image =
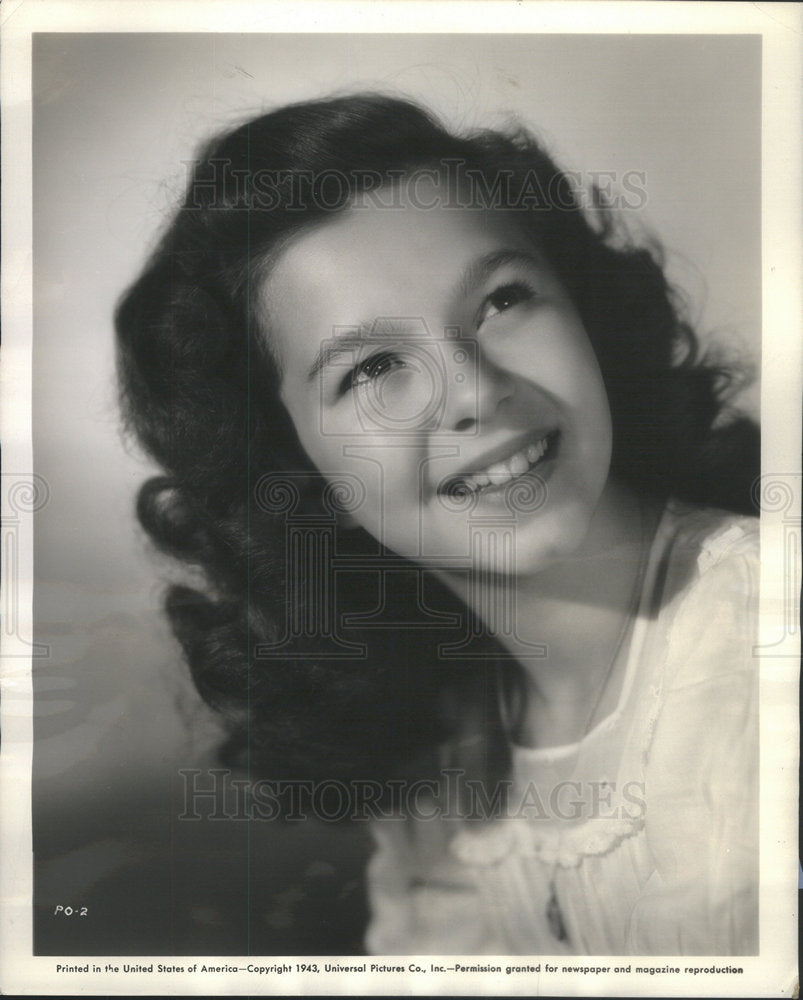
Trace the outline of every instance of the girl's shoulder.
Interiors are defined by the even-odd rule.
[[[696,574],[701,576],[724,562],[734,558],[747,558],[757,563],[759,558],[759,518],[708,507],[698,507],[676,500],[670,500],[667,504],[656,537],[656,543],[665,545],[670,560],[688,562],[690,557],[696,559]]]
[[[712,508],[699,508],[672,501],[667,507],[656,537],[657,563],[655,590],[656,620],[661,622],[666,651],[666,663],[673,686],[710,680],[725,674],[752,673],[755,666],[759,588],[759,520],[755,518]]]

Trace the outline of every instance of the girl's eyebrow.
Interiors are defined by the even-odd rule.
[[[495,271],[504,266],[514,264],[531,267],[541,265],[542,261],[534,251],[519,249],[498,249],[490,252],[469,263],[460,276],[455,287],[455,297],[460,298],[469,295],[477,285],[487,280]],[[307,372],[306,380],[310,383],[337,358],[354,350],[355,344],[365,337],[373,335],[377,319],[373,323],[363,322],[350,329],[348,335],[338,339],[343,342],[337,343],[330,340],[323,343]],[[408,325],[409,321],[394,321],[383,318],[382,323],[384,329],[389,322],[400,327]],[[385,336],[392,331],[385,330]]]
[[[462,297],[471,293],[477,285],[483,282],[492,275],[494,271],[506,265],[515,264],[532,267],[542,265],[542,260],[535,251],[520,249],[501,249],[490,252],[471,262],[465,269],[460,277],[456,286],[456,297]]]

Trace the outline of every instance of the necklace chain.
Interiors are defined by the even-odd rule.
[[[598,712],[623,646],[638,611],[646,568],[648,548],[646,544],[646,520],[641,503],[639,503],[639,561],[627,607],[614,645],[612,654],[606,667],[603,678],[578,741],[582,741],[590,730],[593,721]],[[499,715],[504,736],[509,746],[513,745],[512,735],[514,726],[511,720],[508,700],[501,672],[501,665],[497,660],[496,685]]]
[[[640,502],[639,504],[639,558],[632,589],[620,630],[617,636],[612,655],[607,665],[603,679],[580,738],[584,739],[590,730],[593,721],[598,712],[609,684],[615,665],[619,659],[625,640],[630,631],[639,608],[647,559],[645,516]]]
[[[645,512],[640,501],[639,506],[639,560],[630,597],[616,641],[602,681],[580,737],[580,742],[588,735],[593,721],[598,712],[626,638],[634,621],[640,602],[647,562],[647,533]],[[558,941],[567,941],[568,935],[556,891],[555,878],[558,863],[554,863],[551,874],[549,898],[546,909],[546,918],[552,934]],[[509,710],[499,663],[497,663],[497,692],[500,720],[506,741],[512,746],[511,734],[512,730]]]

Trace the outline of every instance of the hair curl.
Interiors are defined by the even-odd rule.
[[[255,119],[216,138],[200,152],[183,202],[141,275],[121,300],[116,315],[119,375],[126,422],[165,473],[144,483],[138,498],[138,518],[157,547],[205,575],[204,591],[177,584],[167,593],[167,610],[201,696],[229,720],[231,756],[246,755],[252,765],[276,776],[385,776],[462,725],[444,711],[443,689],[458,682],[434,651],[446,632],[392,627],[416,596],[417,577],[402,571],[387,597],[386,626],[361,635],[370,655],[322,656],[318,637],[300,632],[281,645],[282,656],[259,657],[257,647],[280,643],[288,615],[298,614],[307,580],[288,597],[287,513],[255,501],[255,490],[273,473],[291,473],[297,514],[326,515],[322,481],[304,453],[278,395],[279,377],[250,289],[290,235],[326,219],[382,179],[459,161],[491,188],[502,173],[517,191],[530,179],[548,199],[537,205],[507,207],[548,258],[578,308],[598,357],[609,397],[614,429],[612,471],[642,494],[670,495],[748,512],[758,453],[757,429],[743,418],[720,427],[729,374],[701,356],[696,335],[682,319],[655,253],[623,243],[606,207],[583,212],[571,184],[527,130],[452,135],[420,108],[407,101],[369,94],[293,105]],[[489,703],[480,659],[457,670],[476,705]],[[362,585],[349,586],[349,610],[370,609],[377,598],[366,574]],[[350,181],[334,200],[315,197],[317,179],[336,172]],[[336,540],[356,554],[377,554],[376,543],[358,530]],[[430,580],[432,604],[465,615],[454,599]],[[494,710],[480,708],[478,725],[488,725]]]

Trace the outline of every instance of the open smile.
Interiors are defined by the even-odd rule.
[[[530,473],[556,453],[559,431],[554,430],[534,440],[530,440],[505,459],[495,461],[483,468],[448,478],[441,484],[438,492],[453,496],[463,496],[500,490],[515,480]]]

